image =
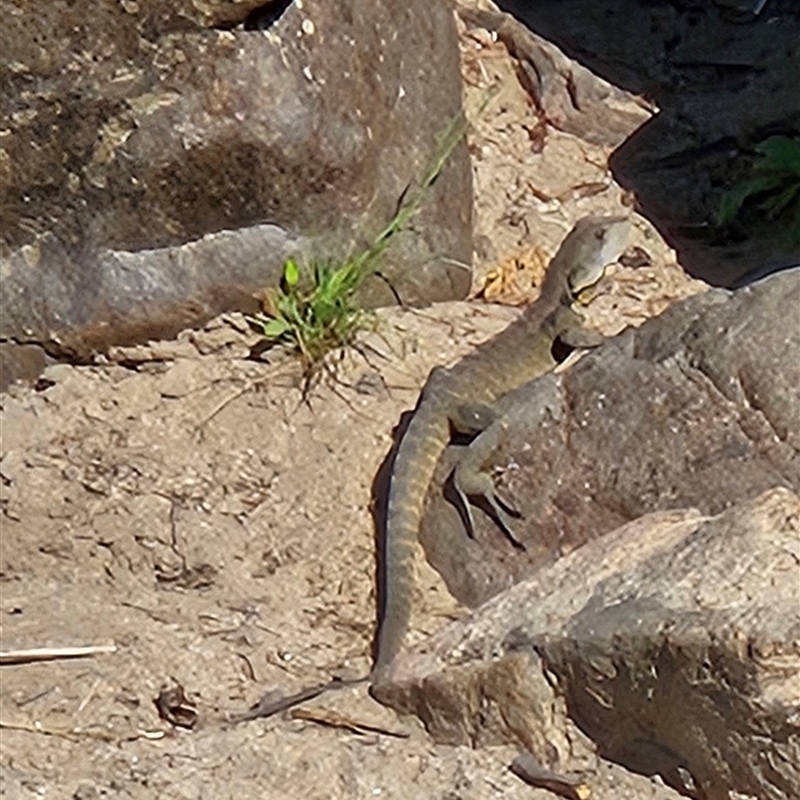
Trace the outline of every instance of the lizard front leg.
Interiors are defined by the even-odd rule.
[[[474,537],[475,530],[470,497],[481,497],[487,502],[494,513],[496,521],[515,546],[519,547],[523,546],[515,536],[506,518],[507,514],[519,517],[519,512],[507,501],[497,494],[492,476],[483,469],[485,462],[500,443],[505,434],[506,424],[493,408],[479,404],[465,404],[457,407],[450,415],[451,424],[457,432],[474,435],[481,433],[480,440],[472,443],[465,451],[463,456],[453,472],[453,484],[466,518],[469,535]]]

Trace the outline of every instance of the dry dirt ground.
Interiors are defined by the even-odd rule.
[[[87,659],[2,667],[0,793],[7,798],[408,798],[553,798],[549,792],[528,787],[506,770],[516,751],[510,746],[479,750],[435,745],[414,719],[403,719],[372,701],[363,688],[329,694],[304,708],[334,710],[361,727],[358,731],[285,716],[226,726],[225,712],[242,710],[272,688],[292,690],[326,679],[337,670],[366,673],[375,621],[375,553],[372,486],[402,412],[412,409],[429,368],[452,361],[507,324],[517,310],[474,300],[421,311],[382,311],[377,330],[363,337],[363,354],[344,357],[337,385],[319,387],[303,405],[291,363],[261,363],[245,358],[255,337],[236,316],[217,319],[203,331],[187,331],[177,340],[117,352],[110,362],[89,367],[53,366],[36,389],[16,388],[2,398],[0,633],[1,648],[115,644],[116,652]],[[578,215],[625,210],[605,166],[607,152],[551,130],[541,154],[532,149],[530,131],[537,123],[502,45],[464,33],[465,77],[472,91],[502,76],[508,95],[481,120],[471,140],[475,173],[479,280],[489,279],[486,293],[519,299],[530,294],[528,283]],[[590,324],[610,334],[661,311],[670,300],[703,288],[685,278],[667,247],[639,219],[636,242],[652,257],[652,266],[616,269],[606,293],[590,307]],[[583,767],[596,800],[678,797],[660,783],[591,758]],[[420,641],[461,612],[433,571],[422,564],[411,641]],[[201,715],[194,730],[179,729],[160,719],[153,701],[163,685],[182,685]]]

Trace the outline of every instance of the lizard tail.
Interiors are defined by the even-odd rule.
[[[437,409],[417,410],[403,438],[395,462],[391,481],[386,522],[383,568],[383,605],[374,672],[380,672],[390,665],[401,649],[409,624],[415,581],[415,560],[417,536],[425,498],[437,462],[449,439],[449,427],[446,417]]]

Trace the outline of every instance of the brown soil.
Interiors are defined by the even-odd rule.
[[[237,316],[221,317],[202,331],[186,331],[177,341],[115,351],[111,362],[90,367],[52,366],[37,389],[16,388],[2,398],[0,618],[1,649],[114,644],[117,652],[79,660],[3,667],[0,694],[2,733],[0,795],[15,798],[452,798],[552,798],[550,793],[528,787],[506,770],[516,751],[510,746],[482,750],[436,745],[414,719],[402,719],[370,699],[363,688],[340,691],[305,706],[337,711],[353,722],[378,727],[360,733],[285,716],[227,726],[224,715],[243,710],[270,689],[296,690],[341,672],[367,673],[375,619],[375,554],[372,486],[402,413],[412,408],[430,367],[455,359],[504,326],[518,311],[474,300],[423,311],[384,311],[376,331],[364,337],[361,354],[348,354],[339,365],[339,381],[316,389],[307,404],[302,403],[292,362],[258,363],[245,358],[255,338]],[[530,295],[530,277],[579,215],[622,210],[621,195],[605,168],[607,152],[549,129],[542,153],[532,150],[530,132],[538,123],[502,46],[485,37],[463,34],[465,80],[477,90],[498,74],[508,86],[507,97],[480,122],[471,142],[476,174],[478,289],[516,301]],[[653,263],[640,269],[617,268],[607,292],[590,307],[593,326],[609,334],[659,312],[672,299],[702,288],[685,278],[666,247],[641,220],[636,236]],[[583,765],[597,800],[678,797],[659,783],[594,759]],[[422,559],[411,642],[422,640],[461,611]],[[181,684],[200,714],[193,731],[160,720],[153,700],[164,685]]]

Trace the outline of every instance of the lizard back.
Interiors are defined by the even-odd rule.
[[[555,339],[569,328],[579,326],[582,317],[571,309],[572,300],[579,291],[597,282],[602,275],[605,266],[618,258],[627,243],[628,222],[620,217],[588,217],[579,221],[564,241],[549,265],[539,299],[508,327],[463,358],[450,369],[436,368],[429,375],[413,417],[397,451],[391,478],[386,522],[383,570],[383,608],[373,675],[378,681],[400,650],[408,627],[415,583],[415,550],[425,497],[437,463],[450,439],[450,412],[461,404],[492,404],[504,394],[551,370],[556,363],[551,351]]]

